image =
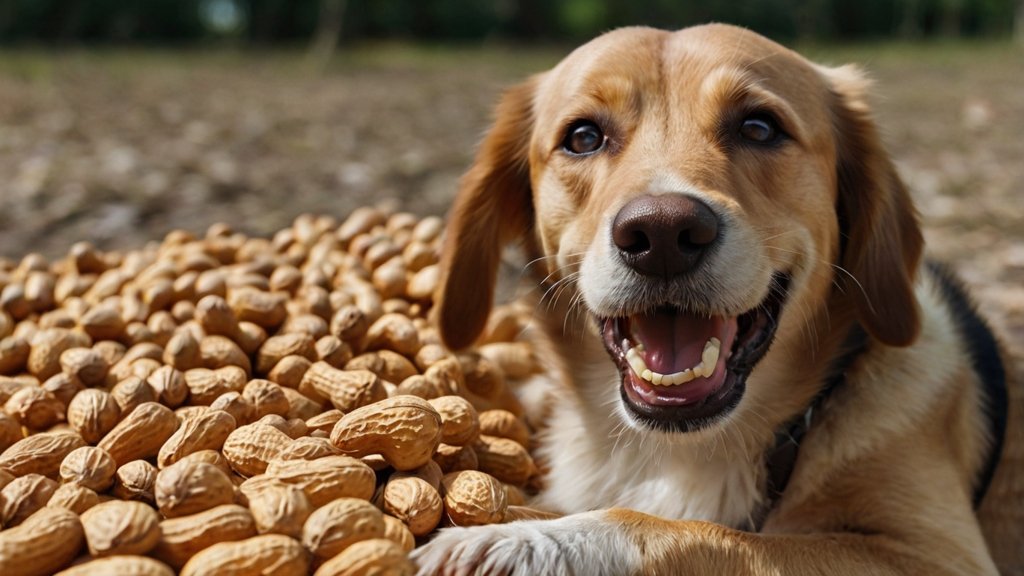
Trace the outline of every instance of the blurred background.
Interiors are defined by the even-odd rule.
[[[714,20],[748,26],[827,64],[861,63],[875,79],[875,110],[887,142],[919,204],[932,254],[955,263],[1000,325],[1024,342],[1024,49],[1024,0],[362,0],[0,0],[0,257],[16,259],[32,251],[59,258],[75,241],[88,240],[105,249],[138,247],[177,228],[200,232],[218,220],[248,234],[269,235],[305,211],[343,216],[356,207],[389,199],[417,214],[444,214],[501,89],[554,64],[576,45],[610,28],[634,23],[673,28]]]

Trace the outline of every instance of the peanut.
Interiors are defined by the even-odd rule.
[[[391,382],[400,382],[417,373],[415,365],[404,356],[391,350],[382,349],[372,352],[364,353],[348,361],[345,366],[345,370],[369,370],[385,380]]]
[[[525,448],[531,439],[520,405],[506,379],[531,375],[541,367],[530,343],[520,338],[524,311],[514,306],[497,307],[477,349],[455,355],[442,346],[438,329],[427,320],[439,276],[438,249],[444,221],[369,207],[340,225],[329,218],[302,216],[271,240],[247,238],[225,225],[213,225],[202,238],[178,230],[145,249],[105,254],[83,243],[54,264],[30,254],[15,268],[0,263],[0,456],[0,546],[0,573],[51,573],[69,565],[88,539],[89,548],[65,574],[186,574],[311,573],[325,574],[412,573],[407,553],[439,526],[507,521],[542,514],[520,507],[537,469]],[[56,518],[79,533],[66,539],[69,549],[35,561],[23,546],[17,568],[7,569],[5,539],[29,540],[23,528],[41,516]],[[357,520],[344,520],[350,508]]]
[[[88,446],[83,446],[72,451],[62,461],[59,472],[63,483],[73,482],[99,492],[103,492],[112,485],[117,466],[112,457],[104,449]]]
[[[308,428],[303,420],[299,418],[287,419],[279,414],[267,414],[256,422],[272,426],[283,432],[293,440],[306,436],[309,432]]]
[[[429,404],[439,413],[442,423],[442,429],[441,442],[451,445],[462,446],[472,441],[480,434],[480,427],[477,412],[470,402],[460,396],[450,395],[428,400]]]
[[[264,574],[272,574],[276,576],[302,576],[308,573],[309,562],[304,549],[297,541],[289,537],[275,534],[269,534],[252,537],[244,540],[214,544],[198,553],[187,562],[180,572],[181,576],[204,576],[214,574],[229,574],[237,576],[258,576]]]
[[[153,372],[146,380],[156,394],[160,402],[169,407],[174,408],[182,404],[187,398],[189,391],[182,372],[176,368],[165,364]]]
[[[123,555],[95,559],[72,567],[57,573],[57,576],[173,576],[174,572],[165,564],[156,560],[143,556]]]
[[[126,500],[136,500],[148,503],[153,503],[155,498],[154,493],[156,477],[158,473],[156,468],[144,460],[135,460],[120,466],[115,474],[115,483],[112,493],[115,497]]]
[[[153,552],[154,557],[179,570],[192,557],[200,551],[216,543],[242,540],[256,535],[255,524],[249,511],[241,506],[230,504],[216,507],[206,511],[187,516],[164,520],[160,524],[161,536]]]
[[[422,536],[432,531],[438,524],[441,518],[443,507],[438,491],[425,480],[416,476],[399,473],[394,473],[383,488],[383,510],[406,523],[413,535]]]
[[[497,523],[503,521],[508,506],[506,493],[500,482],[493,477],[483,472],[466,470],[446,474],[442,480],[445,510],[452,523],[458,526],[468,526]]]
[[[528,446],[530,433],[525,423],[519,418],[507,410],[495,409],[482,412],[479,415],[480,434],[510,439],[523,446]]]
[[[42,380],[48,378],[61,371],[60,360],[60,355],[66,350],[77,347],[89,347],[92,343],[91,338],[85,333],[65,328],[52,328],[39,331],[30,341],[30,351],[27,360],[27,368],[29,372]]]
[[[26,339],[12,335],[0,339],[0,374],[11,374],[21,369],[26,365],[30,352],[31,348]]]
[[[263,423],[255,423],[237,428],[229,434],[223,445],[222,452],[234,470],[243,476],[248,477],[263,473],[267,468],[268,462],[276,458],[279,452],[292,442],[291,438],[276,428]]]
[[[369,323],[366,315],[359,307],[352,305],[348,305],[339,308],[332,317],[329,329],[331,334],[346,342],[356,349],[362,350],[362,341],[369,327]]]
[[[318,359],[327,363],[334,367],[339,368],[343,367],[353,356],[353,352],[351,346],[337,337],[331,334],[327,334],[318,339],[315,345]]]
[[[109,453],[119,465],[132,460],[148,458],[157,455],[161,447],[176,430],[179,424],[178,419],[170,409],[155,402],[145,402],[138,406],[105,435],[98,445]]]
[[[299,392],[309,389],[321,397],[330,400],[334,407],[344,412],[348,412],[360,407],[368,405],[386,398],[386,392],[377,374],[364,370],[340,370],[321,360],[312,364],[305,373],[300,384]]]
[[[196,416],[184,419],[179,427],[167,440],[161,447],[158,453],[157,462],[161,468],[165,468],[194,452],[207,449],[218,450],[222,447],[229,434],[235,429],[235,419],[229,414],[221,410],[209,409]]]
[[[41,384],[42,389],[52,394],[61,405],[61,411],[64,412],[71,401],[79,392],[86,388],[76,377],[68,375],[62,372],[51,377]],[[55,422],[66,421],[66,414],[60,414],[55,420]]]
[[[200,450],[183,457],[179,462],[184,461],[191,461],[204,462],[212,464],[222,471],[226,475],[230,476],[232,472],[230,465],[226,459],[218,450]]]
[[[268,338],[259,349],[257,358],[256,369],[258,373],[266,374],[285,357],[294,355],[303,357],[312,362],[317,360],[317,356],[314,338],[306,333],[287,333]]]
[[[400,546],[391,540],[384,538],[373,538],[354,543],[337,555],[327,561],[315,572],[315,576],[358,576],[370,574],[387,574],[397,576],[411,576],[416,573],[416,568]]]
[[[382,316],[369,326],[366,335],[365,350],[372,350],[387,349],[409,357],[414,356],[421,346],[418,332],[410,319],[402,314],[390,313]]]
[[[492,311],[487,323],[483,334],[478,341],[481,346],[494,342],[510,342],[516,340],[521,330],[520,313],[514,305],[502,305],[495,307]]]
[[[416,546],[415,537],[404,522],[392,516],[385,514],[383,518],[385,525],[384,537],[393,541],[399,545],[401,549],[407,553],[412,551]]]
[[[517,485],[523,485],[536,473],[537,469],[530,455],[522,445],[510,439],[482,435],[472,446],[477,455],[480,470],[492,475],[502,481]]]
[[[326,456],[315,460],[274,460],[267,466],[267,474],[281,481],[301,488],[306,494],[314,508],[321,506],[332,500],[342,497],[352,497],[367,500],[372,497],[375,487],[376,478],[372,469],[363,462],[347,456]]]
[[[223,393],[219,396],[209,405],[209,409],[223,411],[230,415],[235,420],[236,426],[246,425],[252,423],[256,415],[256,409],[240,392],[234,391]]]
[[[249,506],[259,534],[274,533],[286,535],[297,539],[301,538],[303,525],[312,511],[312,507],[304,491],[297,486],[285,483],[272,477],[263,477],[268,479],[248,494]]]
[[[248,380],[247,373],[244,369],[237,366],[226,366],[213,370],[206,368],[194,368],[184,372],[185,382],[189,390],[192,403],[197,404],[209,405],[218,397],[227,392],[241,392]]]
[[[112,500],[92,507],[82,514],[81,521],[90,553],[94,556],[103,556],[145,554],[153,549],[160,537],[159,517],[154,509],[141,502]]]
[[[69,348],[60,354],[59,363],[63,372],[76,378],[87,386],[100,386],[106,378],[109,366],[105,358],[97,351],[91,348]]]
[[[527,342],[494,342],[480,346],[479,350],[480,354],[496,363],[508,377],[516,379],[525,378],[540,371],[537,362],[533,355],[532,346]]]
[[[260,379],[254,379],[248,382],[242,392],[243,397],[251,403],[255,410],[255,418],[258,419],[271,414],[283,416],[289,414],[290,404],[282,389],[279,385],[268,380]]]
[[[341,455],[340,450],[327,438],[320,438],[308,436],[303,436],[296,439],[290,444],[278,453],[277,460],[315,460],[327,456]]]
[[[79,515],[85,511],[99,503],[99,496],[95,491],[84,487],[76,483],[68,483],[59,486],[47,502],[47,506],[54,507],[61,507],[72,511]]]
[[[173,335],[166,344],[162,359],[165,364],[181,371],[185,371],[201,366],[201,359],[199,347],[199,342],[188,330],[180,330]]]
[[[51,574],[67,564],[77,556],[85,540],[82,525],[77,514],[66,509],[57,507],[47,507],[33,515],[20,525],[0,532],[0,572],[6,576],[43,576]]]
[[[464,379],[466,389],[474,394],[491,401],[499,399],[506,390],[505,375],[496,363],[477,353],[465,353],[458,356]]]
[[[86,442],[94,444],[100,441],[117,423],[121,414],[120,406],[108,392],[98,389],[85,389],[76,394],[72,399],[67,409],[67,420],[71,427],[77,431]]]
[[[285,297],[281,294],[265,292],[250,288],[232,290],[228,297],[229,303],[239,321],[251,322],[266,329],[275,328],[283,322],[286,316]]]
[[[0,525],[7,527],[16,526],[40,509],[44,507],[56,490],[58,484],[53,480],[38,474],[28,474],[15,479],[0,490]]]
[[[323,430],[329,432],[331,431],[336,423],[344,414],[341,410],[333,409],[320,413],[306,421],[307,426],[312,430]]]
[[[160,471],[157,476],[154,491],[155,502],[162,514],[167,518],[179,517],[204,511],[219,505],[232,503],[234,499],[234,487],[228,475],[212,464],[195,460],[186,460],[174,464]]]
[[[18,421],[23,427],[37,430],[48,428],[64,418],[65,406],[55,395],[41,387],[33,386],[26,386],[15,392],[4,404],[4,411]]]
[[[383,538],[385,528],[382,512],[365,500],[354,498],[338,498],[315,510],[306,521],[303,528],[303,544],[313,555],[322,560],[333,557],[353,543],[372,538]]]
[[[251,362],[246,354],[237,343],[223,336],[215,335],[208,335],[199,341],[199,351],[201,366],[214,370],[225,367],[237,367],[242,369],[247,377],[252,371]]]
[[[130,414],[135,408],[144,403],[155,403],[158,397],[156,393],[148,383],[142,377],[133,374],[122,379],[110,390],[111,395],[120,407],[121,414]],[[144,360],[140,360],[133,363],[133,367],[138,366]]]
[[[343,453],[358,457],[379,453],[398,470],[410,470],[423,465],[430,459],[441,438],[441,417],[428,402],[413,396],[396,396],[350,412],[337,422],[331,434],[331,440]]]
[[[279,360],[267,374],[267,379],[284,387],[291,388],[298,388],[305,373],[313,363],[310,360],[302,356],[294,355],[286,356]]]
[[[15,420],[6,414],[0,412],[0,455],[11,446],[23,438],[22,430],[20,424]],[[331,426],[334,426],[332,421]]]
[[[52,478],[58,478],[61,462],[74,449],[84,446],[85,442],[79,434],[71,431],[60,431],[32,435],[16,442],[0,455],[0,470],[5,470],[15,476],[23,476],[27,474],[35,473]]]

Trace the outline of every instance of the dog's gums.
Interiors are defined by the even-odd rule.
[[[788,275],[778,274],[773,277],[769,295],[759,306],[738,316],[701,315],[671,307],[659,307],[638,315],[599,319],[606,349],[619,368],[621,379],[621,393],[624,404],[639,421],[650,427],[666,431],[693,431],[706,426],[736,407],[743,395],[746,379],[752,369],[767,351],[773,339],[789,283]]]

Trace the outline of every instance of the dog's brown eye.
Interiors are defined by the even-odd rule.
[[[599,150],[604,146],[605,140],[605,136],[598,126],[590,122],[585,122],[576,125],[570,129],[563,143],[563,147],[568,153],[579,155],[595,152]]]
[[[759,114],[750,116],[744,119],[740,128],[740,136],[747,141],[760,144],[771,144],[778,140],[782,135],[782,133],[774,119],[769,116]]]

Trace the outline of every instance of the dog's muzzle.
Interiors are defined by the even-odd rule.
[[[619,367],[622,378],[622,398],[629,411],[640,421],[654,428],[669,431],[690,431],[705,427],[736,407],[744,391],[746,378],[754,366],[764,355],[773,339],[789,283],[788,275],[775,274],[768,295],[756,308],[735,316],[716,315],[702,310],[703,306],[695,302],[663,302],[640,312],[598,319],[606,348]],[[612,239],[623,262],[635,272],[654,283],[663,283],[700,273],[702,262],[720,240],[720,221],[711,208],[694,198],[681,194],[643,195],[630,201],[618,213],[612,223]]]

